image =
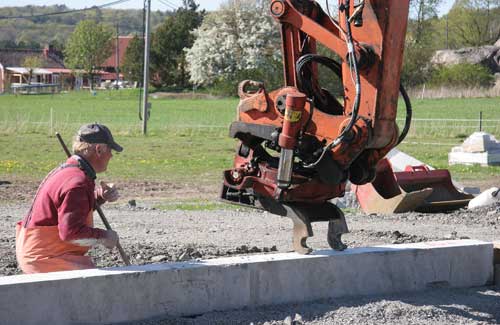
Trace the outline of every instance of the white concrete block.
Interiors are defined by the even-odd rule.
[[[496,151],[500,151],[500,142],[498,142],[494,136],[488,133],[484,132],[475,132],[469,136],[463,143],[460,147],[465,152],[474,153],[481,152]]]
[[[500,241],[495,241],[493,242],[494,248],[494,264],[499,264],[500,266]]]
[[[389,159],[392,168],[394,172],[400,172],[405,170],[406,166],[419,166],[424,165],[431,170],[434,170],[435,168],[397,149],[393,148],[386,156],[387,159]]]
[[[494,274],[495,281],[494,282],[497,287],[500,287],[500,264],[496,264],[494,267],[495,276]]]
[[[461,164],[468,165],[478,164],[482,166],[500,165],[500,151],[490,152],[472,153],[456,151],[453,151],[448,154],[449,165]]]
[[[194,315],[216,310],[225,310],[266,305],[308,301],[334,297],[380,294],[394,292],[423,290],[435,286],[464,287],[480,286],[493,282],[493,244],[472,240],[461,240],[347,249],[342,252],[330,251],[318,251],[306,256],[293,253],[257,255],[177,263],[102,269],[4,277],[0,278],[0,324],[39,324],[106,323],[144,319],[162,315]]]
[[[472,164],[479,164],[483,166],[494,165],[500,165],[500,142],[498,142],[494,136],[485,132],[475,132],[467,138],[460,146],[453,147],[451,151],[448,155],[448,160],[450,165],[459,164],[471,165]]]

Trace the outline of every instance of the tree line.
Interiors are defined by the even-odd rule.
[[[115,27],[118,23],[120,35],[138,34],[142,34],[143,30],[143,10],[139,9],[127,9],[95,8],[91,10],[57,15],[52,15],[21,19],[6,19],[4,17],[35,16],[72,10],[65,5],[52,5],[50,6],[0,7],[0,20],[0,48],[14,48],[18,47],[27,48],[38,48],[48,44],[61,46],[65,44],[79,22],[86,20],[90,20],[96,23],[100,23]],[[160,11],[159,10],[151,12],[151,23],[154,29],[161,24],[168,15],[173,13],[170,11]]]
[[[208,13],[200,9],[194,0],[184,0],[181,7],[161,17],[162,21],[153,29],[150,60],[151,82],[154,87],[169,90],[179,90],[201,87],[223,94],[235,94],[237,82],[244,79],[265,80],[269,89],[282,85],[281,47],[279,29],[276,23],[268,14],[269,0],[250,0],[228,1],[216,11]],[[500,0],[456,0],[451,9],[446,15],[438,17],[438,9],[444,0],[411,0],[411,9],[407,33],[402,82],[409,87],[430,83],[451,82],[485,86],[492,82],[492,75],[485,67],[464,65],[449,68],[430,65],[431,58],[436,50],[493,44],[500,36]],[[110,52],[110,42],[115,34],[110,23],[96,23],[96,19],[87,19],[80,22],[64,44],[66,61],[69,67],[91,69],[100,65]],[[129,44],[121,70],[128,80],[142,82],[144,40],[137,34]],[[338,80],[327,75],[320,75],[320,81],[326,89],[338,88]],[[334,56],[327,49],[319,46],[320,54]],[[87,41],[89,49],[81,48]],[[92,55],[92,50],[100,55]]]

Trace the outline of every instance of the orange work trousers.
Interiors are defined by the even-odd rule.
[[[28,274],[87,269],[95,267],[90,257],[85,255],[91,247],[77,245],[60,240],[58,226],[39,226],[32,228],[24,228],[21,221],[16,226],[16,256],[19,266],[24,273]]]

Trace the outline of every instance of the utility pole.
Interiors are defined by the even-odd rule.
[[[119,24],[117,20],[116,27],[116,49],[115,53],[116,57],[115,64],[116,64],[115,68],[116,74],[116,83],[115,88],[118,89],[119,89],[119,87],[118,83],[120,79],[119,76],[119,43],[120,45],[119,38]]]
[[[446,16],[446,49],[449,49],[449,27],[448,20],[449,12]]]
[[[142,130],[144,135],[148,134],[147,133],[147,121],[149,117],[149,109],[148,96],[149,74],[149,65],[150,43],[150,20],[151,0],[145,0],[145,19],[144,56],[144,62],[143,85],[143,101],[142,99],[143,106],[142,110],[143,114],[143,126]]]

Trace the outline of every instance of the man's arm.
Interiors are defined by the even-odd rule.
[[[103,244],[106,246],[112,246],[110,242],[117,242],[117,237],[115,232],[112,233],[106,230],[91,227],[86,223],[92,210],[90,205],[94,202],[89,197],[87,190],[83,187],[76,187],[66,192],[58,211],[58,222],[59,236],[63,241],[67,241],[82,246],[93,246],[99,244]]]

